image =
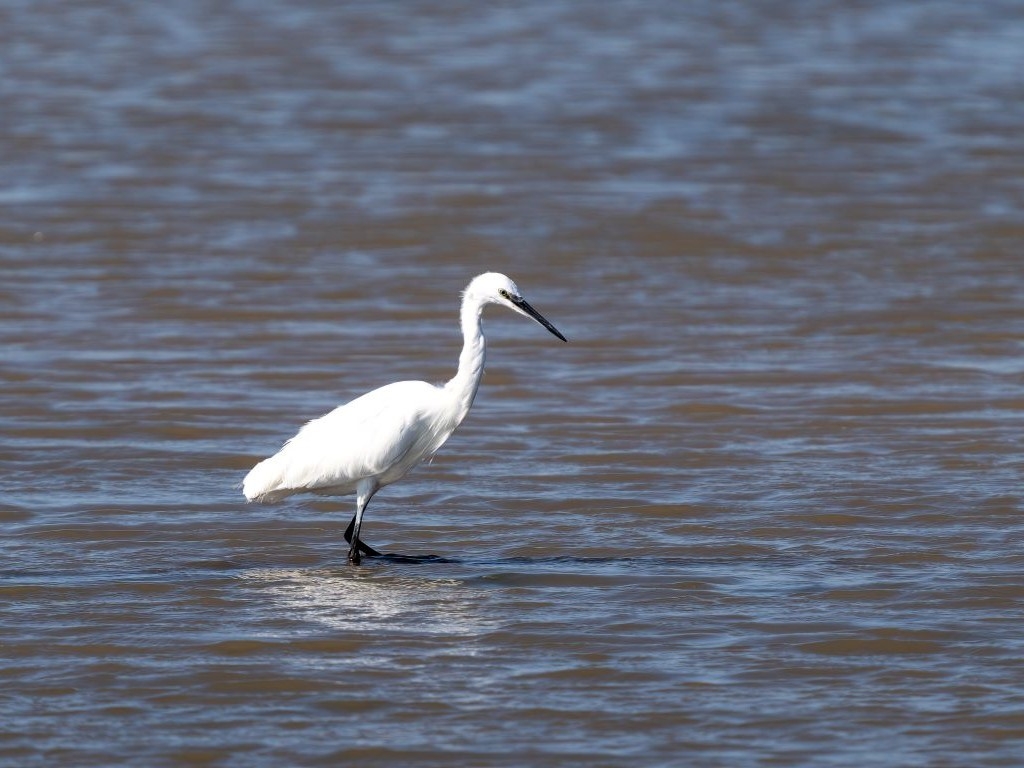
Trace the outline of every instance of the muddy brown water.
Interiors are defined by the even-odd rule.
[[[1024,528],[1021,498],[1024,350],[1024,10],[1019,3],[527,2],[498,8],[466,3],[191,2],[74,4],[12,0],[0,12],[0,525],[0,763],[13,766],[217,765],[1013,766],[1024,756]],[[448,379],[458,357],[457,294],[476,272],[506,270],[571,343],[504,311],[488,311],[489,368],[472,414],[432,463],[375,497],[363,533],[380,549],[439,558],[347,566],[342,538],[354,501],[296,498],[276,506],[245,505],[238,486],[246,470],[309,419],[370,388],[403,378]]]

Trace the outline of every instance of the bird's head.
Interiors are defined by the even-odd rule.
[[[475,300],[482,306],[488,303],[500,304],[522,315],[533,319],[562,341],[568,340],[548,321],[523,298],[517,285],[503,273],[489,272],[477,276],[470,283],[465,292],[466,298]]]

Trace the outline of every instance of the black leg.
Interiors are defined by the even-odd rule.
[[[350,547],[349,558],[355,564],[359,564],[359,551],[368,556],[383,556],[380,552],[375,549],[361,540],[357,540],[357,546]],[[356,520],[354,515],[344,534],[345,542],[352,544],[352,537]],[[352,555],[355,551],[355,556]]]

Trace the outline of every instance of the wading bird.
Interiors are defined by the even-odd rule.
[[[401,479],[411,469],[434,454],[468,415],[484,371],[486,344],[481,321],[484,306],[496,303],[533,319],[562,341],[567,339],[522,297],[516,284],[502,273],[484,273],[472,279],[463,294],[460,319],[464,342],[456,375],[442,387],[415,380],[393,383],[367,393],[306,424],[279,452],[257,464],[244,479],[243,492],[248,501],[274,502],[301,491],[333,496],[356,493],[356,512],[344,535],[350,546],[348,558],[354,564],[360,563],[360,554],[381,555],[359,538],[366,505],[378,490]]]

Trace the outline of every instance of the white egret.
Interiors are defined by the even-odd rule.
[[[393,383],[367,393],[306,424],[279,452],[257,464],[244,478],[243,493],[249,501],[274,502],[301,491],[333,496],[356,493],[356,512],[344,536],[350,544],[349,559],[354,565],[360,563],[360,552],[369,555],[381,554],[360,540],[361,525],[367,504],[378,490],[402,478],[411,469],[435,453],[467,416],[479,387],[484,368],[486,345],[481,319],[484,306],[496,303],[533,319],[562,341],[567,339],[523,298],[516,284],[502,273],[485,273],[473,278],[463,293],[460,318],[464,341],[456,375],[442,387],[415,380]]]

